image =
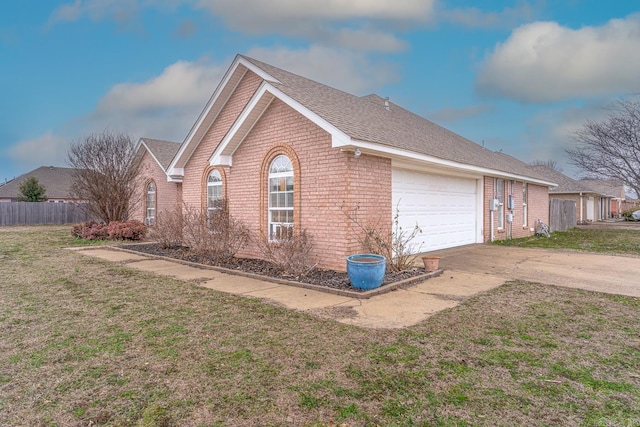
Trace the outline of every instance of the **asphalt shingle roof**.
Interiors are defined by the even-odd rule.
[[[170,164],[172,160],[178,151],[181,145],[181,143],[170,141],[147,138],[141,138],[145,144],[164,169],[166,170]]]
[[[599,193],[590,186],[583,182],[571,178],[547,166],[541,165],[529,165],[528,168],[545,177],[549,180],[559,185],[550,189],[550,192],[558,194],[567,193]]]
[[[271,84],[355,140],[370,142],[455,162],[543,180],[547,179],[528,167],[526,163],[507,155],[489,150],[455,133],[444,128],[389,101],[389,109],[385,108],[385,100],[377,95],[359,97],[325,85],[251,58],[242,56],[248,61],[276,79]]]
[[[606,180],[600,179],[581,179],[579,181],[599,192],[606,195],[616,197],[624,197],[624,185],[622,181],[613,179]]]
[[[20,193],[19,187],[27,178],[32,176],[38,179],[39,183],[45,186],[46,191],[45,194],[49,199],[64,199],[73,198],[70,191],[73,175],[75,169],[50,166],[41,166],[41,167],[17,177],[13,180],[1,186],[0,187],[0,198],[16,198]]]

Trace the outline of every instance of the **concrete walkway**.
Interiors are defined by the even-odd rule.
[[[173,277],[219,291],[267,300],[289,308],[308,312],[348,324],[371,328],[402,328],[419,323],[438,311],[455,306],[471,296],[497,287],[509,280],[517,279],[561,286],[640,297],[640,258],[535,249],[516,248],[479,244],[430,253],[441,256],[440,267],[444,269],[444,274],[415,285],[366,299],[360,299],[269,282],[247,277],[229,274],[149,256],[101,247],[73,248],[80,253],[122,264],[130,268]]]
[[[330,318],[343,323],[370,328],[401,328],[413,325],[444,309],[453,307],[472,295],[497,287],[504,283],[504,279],[488,275],[478,275],[465,272],[447,271],[442,275],[404,289],[400,289],[366,299],[358,299],[307,289],[273,283],[242,276],[228,274],[209,269],[192,266],[140,254],[100,247],[72,248],[82,254],[121,264],[127,267],[156,274],[166,275],[180,280],[192,282],[214,290],[267,300],[291,309],[311,312],[321,317]]]

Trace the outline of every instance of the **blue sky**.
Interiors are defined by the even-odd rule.
[[[43,165],[66,166],[67,145],[87,134],[108,129],[128,132],[133,138],[146,137],[182,141],[237,52],[245,54],[357,95],[375,93],[493,150],[502,150],[525,161],[556,160],[568,175],[578,176],[568,163],[564,150],[573,145],[570,135],[588,119],[598,120],[607,113],[603,108],[618,99],[640,92],[640,3],[627,0],[562,0],[501,1],[391,0],[26,0],[0,2],[0,180],[9,179]]]

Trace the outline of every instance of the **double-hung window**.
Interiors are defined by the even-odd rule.
[[[292,162],[286,155],[278,155],[271,163],[269,170],[268,183],[269,187],[268,208],[268,219],[269,241],[276,241],[293,235],[294,217],[294,174]]]

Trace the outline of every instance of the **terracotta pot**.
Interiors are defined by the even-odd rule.
[[[432,272],[438,270],[439,265],[440,257],[436,256],[423,256],[422,258],[424,265],[425,268],[427,272]]]

